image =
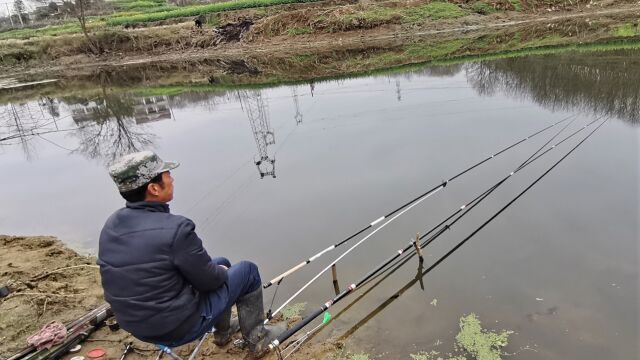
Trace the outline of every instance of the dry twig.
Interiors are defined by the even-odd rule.
[[[83,265],[78,265],[60,268],[45,273],[34,277],[33,279],[32,277],[32,281],[39,280],[53,274],[61,272],[65,270],[84,267],[95,268],[99,268],[99,266],[95,265],[85,264],[81,264]]]

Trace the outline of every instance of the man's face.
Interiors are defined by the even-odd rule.
[[[162,202],[166,203],[170,202],[173,198],[173,179],[171,176],[170,171],[165,171],[167,172],[162,173],[162,184],[150,184],[147,191],[147,200],[149,201]]]

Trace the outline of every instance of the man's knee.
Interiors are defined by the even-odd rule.
[[[232,266],[237,266],[243,269],[249,281],[250,285],[250,291],[256,290],[261,284],[261,279],[257,265],[252,262],[248,261],[242,261]]]
[[[217,265],[221,265],[227,267],[227,268],[232,266],[231,265],[230,260],[225,257],[212,257],[211,260],[211,262]]]

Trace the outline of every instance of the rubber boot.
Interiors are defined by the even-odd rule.
[[[236,304],[238,310],[240,329],[244,340],[254,358],[260,358],[268,353],[268,345],[279,335],[288,329],[285,321],[274,325],[264,325],[265,316],[264,312],[263,303],[262,288],[261,287],[254,291],[245,295],[238,300]]]
[[[232,340],[232,335],[236,333],[240,328],[238,318],[231,318],[231,307],[222,313],[218,322],[214,324],[215,330],[213,334],[214,336],[214,342],[218,347],[222,347],[228,344]]]

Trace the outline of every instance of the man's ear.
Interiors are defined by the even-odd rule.
[[[158,184],[154,183],[152,183],[148,185],[147,189],[147,193],[151,195],[156,196],[159,194],[159,189],[160,191]]]

